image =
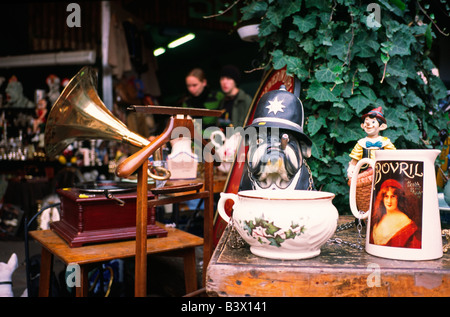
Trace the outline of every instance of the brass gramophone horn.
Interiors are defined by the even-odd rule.
[[[48,156],[52,158],[59,154],[70,144],[77,140],[87,140],[98,139],[111,140],[126,143],[137,147],[142,148],[148,145],[150,141],[128,129],[125,124],[115,117],[106,107],[99,97],[96,90],[97,82],[97,77],[94,71],[91,67],[86,66],[81,69],[70,81],[52,107],[48,116],[45,131],[45,149]],[[161,168],[158,172],[162,172],[163,176],[155,175],[149,172],[151,177],[158,180],[167,180],[170,176],[170,171]]]

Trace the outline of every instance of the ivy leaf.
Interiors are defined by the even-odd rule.
[[[335,138],[340,143],[355,142],[364,136],[364,131],[360,128],[359,120],[355,120],[348,123],[338,122],[334,130],[330,134],[330,136]]]
[[[296,235],[290,228],[289,230],[285,232],[285,235],[286,239],[293,239],[297,236]]]
[[[394,56],[387,65],[386,72],[393,76],[396,76],[402,78],[406,78],[406,76],[405,67],[401,57],[399,56]]]
[[[446,87],[440,78],[436,76],[431,76],[428,78],[429,84],[429,85],[435,98],[439,100],[440,99],[446,98],[447,94],[446,93]]]
[[[336,56],[339,60],[344,61],[346,60],[346,58],[348,50],[348,46],[351,38],[351,34],[347,33],[344,33],[344,34],[340,36],[338,40],[334,41],[333,45],[332,46],[328,48],[328,54],[332,56]]]
[[[301,42],[303,38],[303,34],[299,32],[296,30],[290,30],[288,34],[290,40],[291,39],[295,41],[295,42],[299,43]]]
[[[336,73],[335,73],[329,68],[325,67],[321,67],[320,69],[315,72],[315,76],[318,81],[321,82],[335,82],[336,77]]]
[[[349,191],[348,188],[348,184],[347,187],[342,186],[338,186],[338,181],[329,181],[328,177],[327,180],[327,181],[322,190],[325,191],[330,192],[330,191],[336,194],[337,197],[342,196],[347,194],[347,196]],[[343,178],[342,175],[341,178]]]
[[[252,222],[254,221],[244,221],[244,230],[246,230],[250,236],[251,235],[252,235],[254,228],[256,227],[254,223]]]
[[[278,235],[273,238],[269,237],[267,237],[267,240],[270,241],[270,245],[278,247],[281,247],[281,243],[285,242],[284,241],[284,239]]]
[[[305,33],[312,29],[316,26],[316,16],[314,15],[307,15],[306,17],[296,16],[294,16],[293,20],[293,24],[297,26],[300,32]]]
[[[299,43],[299,46],[303,48],[306,53],[310,56],[315,52],[314,40],[309,36],[305,38]]]
[[[281,11],[277,6],[270,6],[267,11],[266,15],[268,20],[270,20],[272,24],[278,28],[280,28],[282,22],[285,17],[284,15],[280,14],[280,10]]]
[[[290,56],[285,54],[280,50],[276,50],[271,53],[273,57],[273,65],[274,69],[280,69],[286,66],[288,74],[293,74],[297,75],[300,79],[308,75],[304,67],[300,58],[294,56]]]
[[[265,13],[267,9],[267,3],[263,1],[253,1],[247,6],[242,8],[241,11],[243,15],[242,18],[243,21],[258,17],[262,17]]]
[[[415,91],[410,90],[407,94],[405,100],[405,105],[407,105],[409,107],[413,107],[419,105],[419,106],[423,105],[423,100],[417,96],[414,92]]]
[[[366,72],[362,73],[359,73],[359,77],[360,81],[362,81],[366,82],[370,85],[374,84],[373,83],[373,77],[370,73]]]
[[[290,1],[284,1],[279,5],[273,5],[268,7],[266,15],[269,20],[278,28],[280,28],[282,21],[286,18],[299,11],[301,7],[302,0],[294,0]]]
[[[307,8],[315,7],[321,10],[322,11],[329,11],[330,3],[329,1],[325,0],[316,0],[314,1],[305,1],[305,4]]]
[[[320,116],[317,117],[317,118],[314,116],[310,116],[308,120],[308,124],[307,127],[308,131],[311,136],[315,135],[320,129],[322,127],[326,127],[326,121],[324,117]]]
[[[359,57],[366,58],[375,57],[376,53],[380,47],[380,44],[374,40],[372,35],[368,36],[368,34],[364,33],[360,33],[355,39],[355,40],[352,51],[354,55]]]
[[[404,11],[406,7],[405,3],[403,1],[399,0],[391,0],[391,2],[401,10]]]
[[[273,33],[277,30],[276,26],[275,25],[271,23],[269,19],[263,19],[260,24],[259,29],[259,36],[262,38],[264,38]]]
[[[404,133],[402,129],[393,128],[389,128],[389,129],[385,131],[384,135],[389,138],[391,142],[395,145],[396,140],[402,137],[403,137],[403,133]],[[398,147],[398,145],[395,146]]]
[[[282,68],[286,65],[286,61],[285,61],[283,52],[280,50],[276,50],[271,53],[271,54],[273,57],[273,65],[274,69],[278,69],[277,70]]]
[[[345,122],[347,122],[354,118],[354,113],[351,109],[350,107],[346,107],[344,104],[345,107],[339,111],[339,119]]]
[[[365,97],[362,95],[356,95],[356,96],[349,98],[347,102],[356,112],[358,114],[362,112],[369,104],[370,106],[370,100]]]
[[[399,98],[403,97],[402,90],[401,92],[400,87],[402,84],[401,79],[398,77],[394,76],[390,76],[389,72],[388,74],[387,72],[385,81],[389,84],[390,91],[390,95],[396,97],[394,98]]]
[[[377,98],[377,97],[374,91],[370,88],[366,86],[359,86],[359,90],[371,101],[375,101]]]
[[[324,102],[328,101],[333,102],[338,101],[338,100],[329,89],[325,87],[316,80],[314,80],[310,86],[307,93],[307,98],[311,98],[319,102]]]
[[[373,102],[372,103],[375,109],[377,107],[383,107],[381,108],[385,107],[385,104],[383,100],[381,99],[377,99]]]
[[[327,138],[328,137],[324,134],[317,134],[313,136],[311,136],[312,141],[311,154],[312,157],[319,158],[323,156],[323,150],[322,152],[323,145],[324,145]]]
[[[288,17],[300,11],[302,2],[304,0],[289,0],[287,1],[283,1],[281,5],[283,15],[286,17]]]
[[[280,227],[275,226],[273,222],[270,222],[270,223],[266,221],[264,224],[264,226],[266,234],[270,235],[274,235],[275,233],[281,229],[282,228],[278,228]]]
[[[432,23],[429,23],[426,29],[425,34],[426,44],[428,49],[431,49],[432,41],[431,24]]]
[[[341,174],[341,170],[339,166],[335,165],[332,165],[328,170],[329,174],[334,175],[339,175]]]
[[[296,66],[294,73],[295,76],[301,80],[304,80],[309,77],[309,73],[307,69],[302,66],[304,65],[297,67]]]
[[[394,34],[392,41],[392,46],[389,54],[392,56],[398,55],[402,56],[411,54],[410,47],[410,45],[416,41],[413,35],[409,32],[407,32],[402,30],[395,33]]]
[[[385,110],[385,116],[387,123],[388,127],[395,127],[402,128],[404,127],[404,123],[402,119],[404,117],[405,113],[408,109],[405,106],[399,105],[396,107],[390,107],[386,109]]]
[[[343,171],[346,171],[348,166],[349,159],[349,155],[346,153],[335,157],[335,161],[340,163],[341,165],[344,169]]]
[[[405,139],[414,143],[419,143],[420,141],[421,135],[421,131],[420,133],[419,129],[408,129],[409,131],[405,134],[404,135]]]

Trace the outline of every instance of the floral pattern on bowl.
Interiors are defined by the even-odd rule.
[[[242,227],[246,232],[247,230],[247,235],[256,239],[259,243],[263,244],[267,244],[278,247],[281,247],[282,243],[289,239],[294,239],[299,236],[305,233],[305,225],[300,225],[292,222],[288,230],[284,230],[273,223],[275,222],[270,222],[262,218],[255,218],[254,220],[244,221],[244,225]]]

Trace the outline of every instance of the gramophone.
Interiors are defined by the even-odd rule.
[[[136,234],[136,185],[124,182],[115,182],[110,181],[77,184],[72,188],[56,189],[61,201],[61,220],[51,224],[51,228],[67,241],[71,247],[77,247],[87,244],[115,240],[134,238]],[[141,148],[149,144],[148,140],[130,130],[106,108],[96,92],[97,78],[92,68],[84,67],[67,85],[53,106],[48,116],[45,133],[45,146],[46,154],[51,158],[59,154],[70,144],[77,140],[103,139],[123,142]],[[149,210],[150,215],[147,222],[147,234],[161,237],[167,234],[165,230],[155,225],[154,210]],[[153,178],[162,178],[167,175],[160,176],[150,173]],[[154,196],[149,190],[147,196],[150,200]]]
[[[204,183],[169,186],[148,190],[148,176],[157,179],[166,179],[171,175],[166,169],[149,171],[148,158],[171,139],[172,131],[179,127],[187,128],[191,137],[197,135],[191,117],[208,116],[220,116],[224,111],[158,106],[145,106],[131,105],[128,110],[149,113],[170,115],[165,130],[151,142],[130,130],[107,109],[96,92],[97,78],[92,68],[84,67],[73,77],[51,109],[47,121],[45,135],[45,148],[47,155],[51,158],[63,151],[68,145],[77,140],[85,140],[100,139],[117,141],[132,145],[140,149],[117,166],[116,175],[122,178],[126,178],[137,172],[137,190],[117,194],[107,191],[100,193],[86,193],[80,188],[58,190],[61,200],[61,220],[51,224],[51,228],[72,246],[79,246],[85,244],[119,239],[136,238],[136,283],[140,282],[135,291],[137,296],[145,294],[147,236],[163,237],[167,232],[155,224],[154,206],[179,202],[199,198],[204,199],[205,210],[204,225],[204,240],[209,242],[204,244],[204,266],[206,267],[212,253],[213,201],[213,165],[220,165],[220,159],[216,156],[213,146],[202,138],[198,140],[194,137],[194,142],[200,142],[204,148],[205,170]],[[161,198],[161,194],[169,194],[175,192],[189,192],[184,195],[179,194],[174,198]],[[105,224],[112,217],[123,217],[107,228]],[[113,195],[115,199],[109,199],[107,194]],[[107,208],[101,208],[102,204],[108,204]],[[198,190],[203,186],[203,191]],[[112,210],[113,204],[116,210]]]

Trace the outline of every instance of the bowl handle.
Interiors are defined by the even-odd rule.
[[[225,211],[224,205],[225,207],[225,202],[229,199],[233,200],[236,206],[238,200],[237,201],[238,196],[236,194],[230,193],[221,193],[220,196],[220,198],[217,205],[218,211],[220,216],[228,223],[230,222],[230,218]],[[233,210],[234,208],[235,206],[233,206]]]

